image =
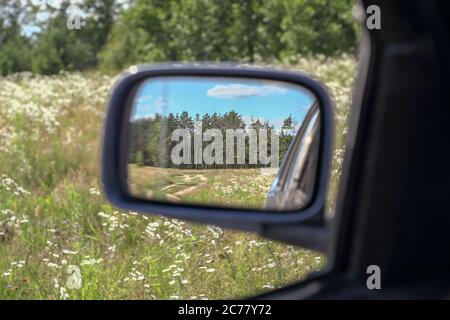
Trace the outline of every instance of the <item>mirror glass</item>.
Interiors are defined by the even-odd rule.
[[[127,133],[127,184],[131,195],[149,200],[189,204],[265,210],[293,210],[305,207],[311,199],[316,177],[320,127],[320,110],[315,96],[307,89],[294,84],[262,79],[215,77],[178,77],[169,76],[149,78],[138,86],[132,102]]]

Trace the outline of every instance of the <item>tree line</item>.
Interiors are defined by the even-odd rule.
[[[207,129],[218,129],[225,138],[227,129],[255,129],[258,133],[260,128],[267,130],[267,136],[277,133],[279,156],[280,163],[283,158],[294,136],[294,132],[297,125],[296,121],[292,115],[284,119],[281,130],[275,130],[274,125],[260,119],[250,119],[247,124],[241,115],[234,111],[230,111],[223,114],[217,113],[191,116],[188,112],[184,111],[179,114],[170,113],[166,116],[158,113],[151,117],[134,119],[130,123],[128,141],[128,162],[139,166],[172,167],[188,169],[240,168],[250,168],[267,167],[271,164],[256,163],[251,165],[250,160],[249,137],[245,138],[245,163],[239,165],[237,160],[230,164],[226,164],[224,153],[223,158],[223,164],[192,163],[174,164],[171,154],[174,147],[181,142],[172,139],[172,133],[177,129],[187,129],[192,138],[195,133],[202,137]],[[267,157],[272,156],[271,151],[272,140],[267,138]],[[201,151],[212,141],[202,141]],[[237,150],[238,139],[233,139],[233,150]],[[194,155],[194,144],[192,141],[189,152]],[[195,132],[196,124],[201,126],[202,132]],[[261,143],[260,136],[257,143]],[[237,158],[237,152],[233,157]],[[256,158],[260,157],[257,153]],[[225,149],[225,141],[223,144]]]
[[[60,71],[87,70],[99,68],[115,71],[133,64],[163,61],[190,61],[194,60],[251,62],[290,59],[294,62],[300,55],[317,54],[331,55],[354,52],[359,29],[350,14],[354,0],[135,0],[123,1],[113,0],[79,0],[78,5],[83,13],[81,29],[70,30],[67,26],[67,10],[71,1],[63,1],[59,7],[51,6],[51,1],[32,1],[0,0],[0,71],[2,75],[23,71],[47,74],[54,74]],[[25,26],[37,27],[37,32],[28,35]]]

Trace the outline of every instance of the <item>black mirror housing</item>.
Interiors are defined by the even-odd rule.
[[[321,83],[302,73],[257,67],[225,64],[158,64],[156,65],[132,66],[122,76],[117,82],[110,96],[104,126],[101,165],[101,180],[106,198],[114,205],[121,209],[135,211],[145,214],[157,214],[169,217],[259,233],[266,236],[298,244],[303,244],[304,240],[298,239],[295,232],[280,232],[284,226],[298,226],[313,225],[315,229],[323,223],[327,188],[330,175],[333,146],[334,126],[334,113],[331,99],[326,89]],[[240,77],[279,81],[302,86],[311,91],[316,97],[321,112],[320,141],[316,180],[314,193],[308,206],[299,210],[293,210],[288,212],[270,211],[261,211],[249,209],[234,209],[219,207],[170,203],[142,199],[134,197],[129,193],[126,183],[126,171],[124,167],[127,160],[127,155],[123,147],[126,143],[124,131],[129,115],[129,106],[138,83],[145,79],[166,76],[210,76],[239,78]],[[314,244],[307,246],[321,249],[317,243],[309,238],[306,242]],[[321,239],[324,234],[320,233]]]

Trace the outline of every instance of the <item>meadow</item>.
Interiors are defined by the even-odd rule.
[[[302,279],[326,265],[326,257],[313,251],[267,240],[251,234],[226,230],[213,226],[204,226],[156,216],[144,216],[134,212],[126,212],[115,209],[103,198],[99,182],[99,156],[101,132],[106,100],[116,78],[96,72],[84,73],[63,73],[53,76],[44,76],[22,73],[0,78],[0,299],[208,299],[242,297],[258,293]],[[315,76],[328,86],[336,105],[337,138],[327,212],[332,213],[344,150],[343,146],[356,64],[354,57],[346,56],[330,59],[317,57],[295,59],[298,63],[287,68],[303,71]],[[245,194],[238,183],[231,183],[227,188],[219,188],[211,192],[221,192],[222,201],[234,201],[234,197]]]
[[[209,205],[244,208],[263,209],[265,205],[267,193],[276,175],[278,169],[265,168],[249,169],[190,169],[161,168],[129,164],[128,169],[128,181],[131,194],[140,198],[174,202],[179,202],[203,205]]]

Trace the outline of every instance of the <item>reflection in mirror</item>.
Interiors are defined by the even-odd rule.
[[[131,108],[128,135],[128,149],[127,182],[130,194],[136,197],[152,200],[188,204],[269,210],[290,210],[304,208],[311,199],[316,176],[320,126],[320,110],[312,93],[305,88],[288,83],[258,79],[206,77],[191,77],[163,77],[151,78],[139,84]]]

